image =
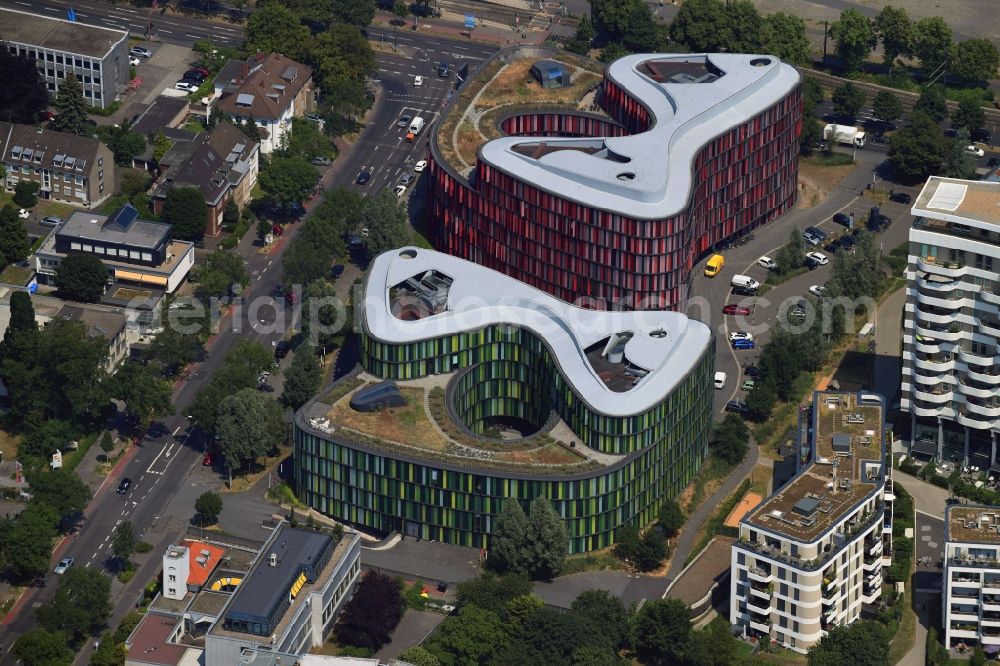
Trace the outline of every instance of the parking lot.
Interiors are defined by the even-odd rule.
[[[144,41],[130,43],[148,48],[153,54],[149,59],[140,58],[140,63],[136,68],[136,75],[142,79],[142,84],[135,92],[128,95],[118,112],[107,118],[95,118],[101,124],[109,124],[120,123],[122,119],[132,119],[147,105],[160,95],[165,93],[172,96],[185,96],[184,92],[174,90],[174,85],[191,66],[199,61],[201,55],[186,47],[174,44]]]

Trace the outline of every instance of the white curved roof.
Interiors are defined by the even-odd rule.
[[[658,219],[673,216],[686,208],[692,188],[693,162],[700,150],[713,139],[742,124],[774,105],[794,90],[801,80],[797,71],[774,56],[743,54],[638,54],[621,58],[610,65],[605,75],[646,106],[652,116],[649,131],[631,136],[596,139],[619,159],[613,160],[575,150],[559,150],[536,159],[513,150],[516,145],[543,141],[550,146],[582,140],[575,138],[506,137],[488,142],[480,149],[483,161],[523,181],[579,203],[640,219]],[[708,83],[658,82],[638,69],[645,62],[707,62],[725,74]],[[619,174],[633,174],[631,179],[621,180]]]
[[[615,312],[587,310],[569,304],[503,274],[465,260],[431,250],[402,248],[381,254],[372,263],[366,285],[363,308],[365,326],[370,336],[385,343],[404,344],[476,330],[491,324],[509,324],[526,327],[542,338],[553,352],[563,375],[593,410],[612,416],[627,416],[640,413],[661,402],[697,364],[712,341],[709,327],[678,312],[656,311]],[[414,321],[404,321],[392,314],[388,289],[432,269],[452,279],[445,311]],[[648,373],[626,392],[614,392],[603,382],[584,353],[587,348],[621,332],[633,333],[623,348],[625,359]]]

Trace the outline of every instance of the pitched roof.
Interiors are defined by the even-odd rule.
[[[167,642],[181,620],[176,617],[170,617],[154,613],[147,613],[143,620],[130,637],[130,643],[127,655],[128,661],[136,663],[151,664],[156,664],[164,666],[173,666],[179,663],[189,648],[188,646]]]
[[[278,120],[291,102],[311,78],[314,69],[280,54],[266,54],[258,53],[249,57],[246,62],[230,61],[216,78],[216,87],[222,89],[222,96],[219,102],[219,109],[230,115]]]
[[[229,122],[221,122],[211,132],[199,134],[194,141],[176,143],[159,162],[166,170],[164,181],[155,195],[163,198],[172,187],[187,186],[199,188],[208,204],[214,204],[233,182],[238,182],[242,175],[232,173],[237,164],[251,155],[257,144]]]
[[[184,97],[172,97],[160,95],[137,117],[130,129],[146,136],[155,135],[160,131],[170,127],[170,123],[188,108],[188,100]]]
[[[64,132],[60,132],[37,128],[33,126],[0,122],[0,148],[3,161],[14,164],[30,165],[34,168],[42,168],[62,170],[75,169],[78,165],[81,173],[86,172],[97,160],[101,142],[96,139]],[[17,158],[13,157],[12,152],[18,154]],[[40,160],[36,160],[40,154]]]
[[[128,320],[124,315],[113,312],[81,307],[73,305],[65,305],[59,312],[60,316],[69,320],[82,322],[91,336],[101,336],[110,341],[114,340],[126,326]]]
[[[186,540],[181,544],[189,549],[189,570],[187,584],[197,586],[203,586],[224,556],[225,549],[199,541]]]

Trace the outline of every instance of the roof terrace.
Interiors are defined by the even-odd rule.
[[[950,506],[947,512],[946,529],[946,540],[954,542],[965,542],[995,544],[1000,544],[1000,507],[990,506]]]
[[[824,392],[815,394],[813,410],[814,458],[806,468],[784,486],[758,506],[744,521],[750,525],[783,535],[803,543],[813,542],[839,522],[864,499],[876,491],[883,475],[883,458],[884,416],[881,402],[860,398],[858,394]]]

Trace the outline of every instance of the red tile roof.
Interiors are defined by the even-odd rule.
[[[180,544],[189,548],[189,572],[187,584],[200,587],[204,585],[221,560],[225,553],[223,548],[197,541],[187,540]]]

